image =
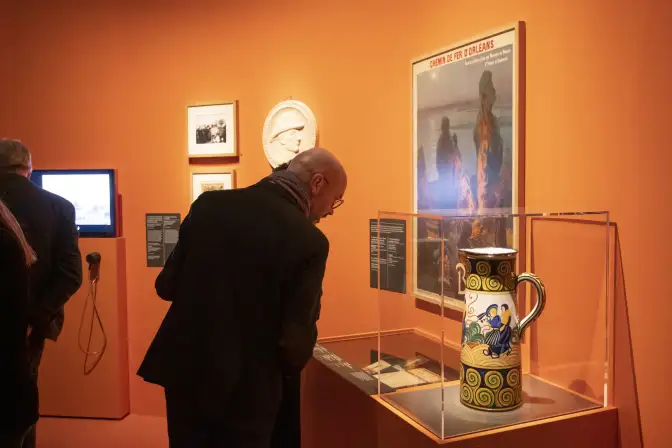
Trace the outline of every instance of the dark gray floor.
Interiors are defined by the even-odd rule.
[[[573,413],[602,407],[600,405],[580,397],[565,390],[548,384],[532,376],[523,375],[523,390],[525,403],[517,410],[505,412],[487,412],[470,409],[460,403],[459,384],[446,386],[444,390],[445,409],[444,416],[444,430],[443,439],[471,433]],[[441,387],[436,388],[396,393],[382,396],[382,398],[399,408],[407,415],[441,438]]]

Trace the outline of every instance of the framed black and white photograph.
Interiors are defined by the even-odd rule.
[[[195,106],[188,107],[188,151],[189,157],[230,157],[238,155],[237,144],[236,102],[218,104]]]

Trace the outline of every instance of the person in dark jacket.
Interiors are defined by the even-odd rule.
[[[297,374],[284,376],[282,386],[282,398],[277,415],[271,439],[271,448],[301,448],[301,408],[300,403],[301,397],[300,393],[301,387],[301,373]],[[288,161],[273,168],[273,172],[282,171],[286,170],[290,166]]]
[[[32,171],[32,157],[26,146],[16,140],[0,139],[0,197],[18,221],[29,243],[37,255],[37,261],[30,269],[30,291],[28,313],[28,320],[31,330],[29,338],[29,354],[32,373],[36,382],[46,338],[56,342],[62,329],[64,321],[64,306],[71,296],[80,288],[82,281],[82,262],[79,248],[74,206],[67,200],[41,188],[29,181]],[[24,440],[24,448],[34,448],[36,443],[35,425]]]
[[[299,374],[311,357],[317,337],[316,323],[319,318],[321,289],[329,248],[329,241],[314,224],[332,213],[342,202],[347,183],[345,171],[336,158],[325,149],[315,148],[298,154],[286,170],[275,172],[250,187],[234,190],[205,192],[196,199],[180,228],[178,242],[156,281],[156,291],[161,298],[172,303],[138,371],[144,380],[164,387],[171,448],[189,447],[268,448],[282,396],[282,377]]]
[[[27,341],[28,323],[29,266],[35,262],[36,256],[26,239],[18,223],[7,207],[0,200],[0,361],[3,367],[3,379],[0,385],[0,446],[4,448],[21,448],[25,436],[29,430],[38,420],[38,409],[37,386],[30,372]]]

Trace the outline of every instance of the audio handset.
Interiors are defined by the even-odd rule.
[[[96,282],[99,280],[100,272],[101,255],[97,252],[93,252],[86,255],[86,260],[89,265],[89,280],[92,282]]]

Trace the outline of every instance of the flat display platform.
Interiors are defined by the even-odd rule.
[[[418,355],[428,356],[433,359],[440,359],[440,345],[416,333],[408,332],[384,335],[381,339],[379,348],[378,343],[378,336],[370,335],[342,340],[319,340],[320,344],[341,357],[359,369],[363,368],[378,360],[378,349],[384,354],[397,356],[406,359],[410,359]],[[459,367],[446,365],[444,375],[448,382],[459,378]]]
[[[440,438],[449,438],[502,427],[520,424],[553,417],[601,408],[601,405],[564,389],[548,383],[532,375],[524,374],[523,379],[524,404],[520,409],[504,412],[489,412],[470,409],[460,403],[460,391],[459,382],[444,384],[444,397],[445,405],[443,417],[441,411],[441,387],[408,389],[382,395],[380,398],[397,408]],[[442,422],[444,430],[441,435]]]

